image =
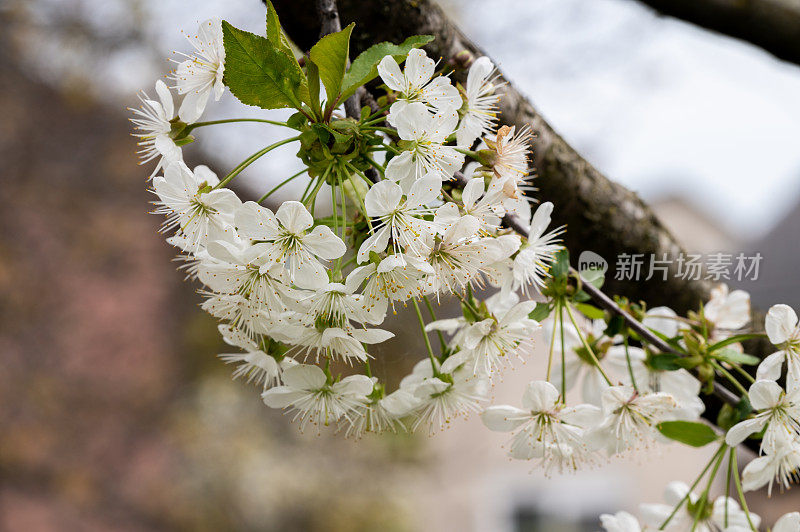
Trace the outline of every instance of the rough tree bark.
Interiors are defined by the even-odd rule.
[[[633,192],[605,177],[561,138],[529,101],[509,82],[500,89],[502,93],[500,123],[518,126],[530,125],[536,135],[534,162],[537,177],[533,183],[539,188],[538,198],[554,202],[554,223],[568,225],[565,241],[576,259],[579,252],[587,249],[599,253],[613,266],[618,256],[624,253],[675,257],[682,251],[675,239],[663,226],[648,206]],[[437,38],[426,48],[430,55],[450,62],[459,52],[468,51],[476,56],[487,55],[453,24],[438,6],[429,0],[386,0],[378,2],[365,2],[358,0],[338,0],[338,6],[342,25],[357,22],[351,44],[353,56],[373,44],[383,41],[400,42],[410,35],[431,34]],[[668,281],[619,281],[609,278],[606,285],[609,292],[627,296],[634,300],[642,299],[653,305],[668,305],[680,312],[696,308],[707,298],[709,286],[704,282],[683,280],[672,275]],[[320,23],[312,0],[273,0],[274,4],[287,33],[301,49],[308,50],[320,33]],[[454,74],[457,78],[465,73],[462,69]]]
[[[637,0],[663,14],[675,17],[695,24],[751,43],[764,49],[779,58],[794,63],[800,64],[800,3],[796,0]]]

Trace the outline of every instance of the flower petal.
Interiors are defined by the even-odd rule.
[[[299,234],[312,227],[313,223],[313,218],[303,204],[297,201],[285,201],[278,209],[276,213],[276,217],[287,230],[294,234]]]
[[[786,304],[778,304],[770,308],[765,319],[765,328],[770,341],[775,345],[779,345],[789,340],[797,327],[798,317],[794,310]]]
[[[490,430],[498,432],[509,432],[514,430],[530,419],[530,414],[523,410],[512,406],[503,405],[501,406],[492,406],[487,408],[481,415],[481,419],[486,427]]]

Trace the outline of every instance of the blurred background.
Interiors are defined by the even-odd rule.
[[[476,418],[461,420],[440,436],[371,436],[354,443],[328,431],[301,434],[282,413],[263,407],[256,389],[230,380],[230,372],[215,356],[224,351],[212,320],[197,307],[200,299],[171,262],[174,252],[157,233],[160,220],[150,214],[145,180],[151,169],[138,166],[126,108],[139,106],[136,94],[172,69],[175,50],[189,51],[184,37],[206,18],[216,15],[250,31],[263,32],[264,6],[256,0],[5,0],[0,3],[0,420],[0,530],[311,530],[354,531],[459,530],[572,532],[598,530],[598,513],[636,508],[639,502],[660,502],[664,485],[671,480],[691,481],[711,451],[689,451],[674,445],[604,464],[594,470],[550,479],[504,456],[505,435],[488,433]],[[800,174],[800,70],[753,47],[656,14],[631,0],[441,1],[446,10],[536,105],[560,133],[605,174],[642,194],[689,250],[703,253],[757,251],[764,256],[758,281],[747,284],[756,304],[800,303],[798,251]],[[190,165],[207,164],[222,174],[279,135],[271,126],[247,125],[199,130],[199,141],[184,150]],[[401,312],[388,326],[404,339],[390,341],[376,353],[377,370],[395,383],[421,355],[422,343]],[[250,167],[239,182],[242,195],[255,194],[297,171],[294,145]],[[542,371],[535,361],[508,371],[493,391],[494,402],[517,404],[524,384]],[[800,504],[796,497],[755,495],[751,506],[769,521]],[[227,92],[220,104],[209,108],[208,119],[250,115]],[[298,193],[286,186],[276,203]]]

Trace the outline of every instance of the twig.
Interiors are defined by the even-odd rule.
[[[321,23],[321,38],[329,34],[341,31],[341,23],[336,3],[336,0],[317,0],[317,9]],[[350,97],[346,100],[344,104],[346,116],[357,119],[360,117],[361,107],[361,93],[362,89],[359,89]],[[330,99],[335,96],[329,95]],[[348,67],[349,65],[349,57],[348,59]]]

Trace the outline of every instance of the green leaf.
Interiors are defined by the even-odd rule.
[[[613,315],[609,321],[607,327],[604,332],[604,336],[605,335],[612,338],[618,334],[621,334],[624,329],[625,329],[626,325],[625,319],[619,315]]]
[[[719,360],[733,364],[746,365],[758,365],[762,360],[752,355],[739,352],[734,349],[729,347],[726,347],[714,353],[714,357]]]
[[[318,66],[313,62],[309,60],[306,64],[309,90],[309,99],[308,103],[318,119],[322,119],[322,113],[320,105],[320,80]]]
[[[355,58],[344,77],[342,88],[341,100],[344,100],[356,92],[357,88],[369,82],[378,75],[377,66],[385,56],[392,55],[398,63],[403,61],[411,49],[420,47],[430,42],[435,38],[431,35],[418,35],[407,38],[400,46],[387,42],[379,43],[370,47]]]
[[[582,303],[591,300],[591,296],[586,292],[583,290],[578,290],[572,297],[572,301],[578,303]]]
[[[673,371],[682,369],[682,365],[678,363],[682,357],[672,353],[663,353],[659,354],[654,354],[648,358],[648,364],[652,369],[666,371]]]
[[[666,437],[679,442],[695,447],[702,447],[718,439],[718,436],[712,428],[705,424],[697,422],[681,421],[665,421],[657,425],[658,430]]]
[[[605,315],[604,311],[592,305],[584,303],[575,303],[574,305],[576,309],[588,318],[594,320],[599,319],[603,319]]]
[[[752,339],[762,338],[766,338],[766,335],[763,333],[750,333],[748,334],[742,334],[733,336],[709,346],[708,350],[711,352],[731,344],[740,342]]]
[[[583,281],[590,284],[596,288],[600,289],[604,283],[604,271],[601,269],[593,268],[589,268],[580,271],[580,276]]]
[[[554,279],[566,277],[569,271],[569,253],[567,249],[563,248],[555,254],[555,259],[550,269],[550,273]]]
[[[353,22],[341,31],[326,35],[312,47],[309,54],[310,58],[317,66],[319,70],[319,75],[326,90],[327,98],[327,108],[331,109],[337,102],[348,61],[350,35],[355,24]]]
[[[742,397],[738,403],[733,406],[727,403],[722,406],[717,417],[717,426],[721,429],[727,432],[731,427],[748,417],[752,411],[752,406],[746,397]]]
[[[551,311],[550,305],[546,303],[537,303],[536,307],[530,312],[528,318],[540,322],[547,318]]]
[[[266,29],[267,35],[267,39],[277,48],[294,57],[294,54],[287,38],[282,30],[280,22],[277,13],[270,0],[265,0],[267,9]]]
[[[223,20],[223,36],[226,58],[224,81],[234,95],[244,104],[257,106],[266,109],[274,109],[291,107],[301,109],[301,102],[309,99],[307,83],[303,73],[294,57],[277,48],[267,39],[236,28]]]

